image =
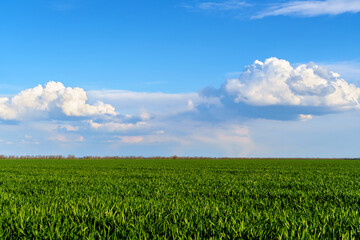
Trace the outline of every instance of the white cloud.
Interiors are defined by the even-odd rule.
[[[144,140],[142,136],[120,136],[119,138],[121,142],[126,143],[132,144],[137,143],[139,143],[143,141]]]
[[[268,16],[291,15],[297,16],[310,17],[322,15],[336,15],[346,13],[356,13],[360,12],[360,0],[326,0],[322,1],[291,1],[279,4],[271,7],[267,9],[261,13],[252,18],[263,18]]]
[[[244,7],[249,5],[244,1],[230,0],[229,1],[219,2],[203,2],[198,4],[197,8],[204,10],[218,10],[225,11],[242,9]]]
[[[68,142],[69,140],[63,135],[54,135],[56,136],[52,136],[47,139],[49,140],[61,142]]]
[[[60,134],[56,134],[47,138],[48,140],[60,142],[64,143],[77,142],[83,142],[85,138],[83,136],[69,135],[68,136]]]
[[[307,121],[312,119],[312,115],[310,114],[299,114],[299,120],[302,121]]]
[[[140,121],[136,123],[127,123],[111,122],[99,123],[95,122],[92,120],[90,120],[89,123],[91,127],[92,128],[96,130],[101,130],[109,132],[114,132],[123,131],[134,130],[138,129],[143,128],[147,125],[146,122]]]
[[[32,136],[25,134],[24,137],[26,139],[31,139],[32,137]]]
[[[140,115],[141,120],[146,121],[150,119],[151,117],[152,116],[148,113],[144,111],[144,113],[143,111]]]
[[[87,94],[83,89],[76,87],[77,88],[65,87],[61,82],[48,82],[44,87],[40,85],[33,88],[27,89],[21,92],[17,95],[10,98],[6,97],[4,98],[0,98],[0,118],[4,120],[23,120],[35,115],[43,115],[53,110],[58,109],[67,116],[85,116],[102,115],[106,114],[111,115],[116,115],[114,107],[99,101],[93,105],[87,104]]]
[[[78,126],[66,125],[62,125],[64,126],[60,126],[65,129],[66,129],[66,130],[71,132],[74,131],[78,131],[79,129],[79,127]]]
[[[311,63],[307,65],[303,64],[297,67],[292,67],[288,61],[275,58],[269,58],[264,62],[256,61],[251,65],[246,68],[239,78],[235,79],[229,79],[223,87],[223,92],[233,98],[236,103],[242,102],[251,105],[259,106],[280,105],[296,106],[329,107],[336,109],[340,109],[359,108],[359,104],[358,99],[360,95],[360,89],[341,78],[338,74]]]

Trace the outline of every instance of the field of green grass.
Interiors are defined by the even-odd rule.
[[[360,239],[360,161],[350,160],[248,160],[223,159],[197,160],[168,159],[158,160],[145,159],[114,160],[65,160],[0,160],[0,239],[13,238],[64,239],[101,239],[106,238],[117,239],[121,238],[136,239],[318,239]]]

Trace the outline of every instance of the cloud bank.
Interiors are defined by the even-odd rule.
[[[163,93],[141,93],[117,90],[92,91],[86,92],[81,88],[65,87],[61,82],[49,82],[43,86],[39,85],[33,88],[27,89],[14,96],[0,98],[0,119],[17,121],[37,119],[60,120],[67,117],[83,119],[87,118],[87,125],[94,129],[107,129],[105,131],[143,128],[149,121],[162,119],[163,121],[180,116],[191,118],[197,114],[212,121],[216,114],[227,120],[241,116],[256,118],[276,118],[276,115],[289,113],[298,119],[312,119],[303,117],[308,115],[359,109],[360,89],[341,78],[339,74],[312,63],[293,66],[285,60],[272,57],[262,62],[258,60],[244,69],[237,78],[228,79],[219,89],[209,87],[203,89],[198,93],[169,94]],[[80,127],[70,125],[65,128],[73,131]],[[121,113],[116,112],[115,108],[120,109]],[[208,115],[211,110],[214,114]]]
[[[262,18],[270,16],[292,16],[311,17],[323,15],[336,15],[346,13],[356,13],[360,12],[360,1],[356,0],[326,0],[322,1],[291,1],[275,5],[254,16],[253,18]]]
[[[228,79],[218,88],[207,87],[197,92],[175,94],[134,92],[119,90],[98,90],[86,91],[81,88],[65,87],[61,82],[49,82],[23,91],[13,96],[0,98],[0,150],[5,154],[66,154],[95,155],[139,155],[152,156],[156,155],[219,156],[257,156],[256,153],[268,154],[271,143],[261,139],[272,139],[271,124],[279,126],[277,131],[281,133],[281,125],[284,129],[278,141],[288,136],[286,128],[293,128],[295,132],[317,128],[322,115],[330,114],[342,116],[351,111],[360,116],[359,105],[360,89],[341,78],[339,74],[312,63],[293,66],[287,61],[273,57],[262,62],[258,60],[248,66],[235,78]]]

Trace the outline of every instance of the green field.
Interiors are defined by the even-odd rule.
[[[168,159],[158,160],[145,159],[112,160],[0,160],[0,238],[79,239],[121,238],[136,239],[312,239],[360,239],[360,161],[352,160],[250,160],[221,159],[197,160]]]

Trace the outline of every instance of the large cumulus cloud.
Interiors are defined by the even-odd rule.
[[[220,89],[203,89],[200,94],[206,97],[217,97],[221,100],[222,106],[221,110],[226,115],[238,115],[250,117],[275,118],[285,119],[292,118],[297,118],[304,114],[321,114],[359,108],[359,103],[360,89],[354,85],[347,82],[336,73],[321,67],[313,63],[305,64],[294,67],[287,61],[273,57],[268,59],[263,62],[257,60],[251,65],[246,67],[238,78],[228,79]],[[200,109],[210,111],[209,107],[200,106]]]
[[[106,104],[100,101],[92,105],[87,103],[87,94],[82,88],[74,87],[76,88],[66,87],[61,82],[54,82],[50,81],[45,86],[39,85],[33,88],[27,89],[14,96],[11,98],[6,97],[0,98],[0,118],[4,120],[20,120],[27,119],[32,116],[45,115],[52,111],[58,111],[62,114],[69,117],[80,117],[99,115],[116,115],[115,108],[109,104]]]
[[[248,66],[238,79],[229,79],[224,86],[224,91],[228,94],[234,96],[235,102],[244,102],[253,105],[290,105],[313,106],[353,107],[359,105],[358,99],[360,94],[360,89],[341,78],[339,74],[332,72],[313,63],[305,65],[303,64],[295,68],[291,66],[288,61],[275,58],[268,58],[265,62],[255,61],[252,65]]]

